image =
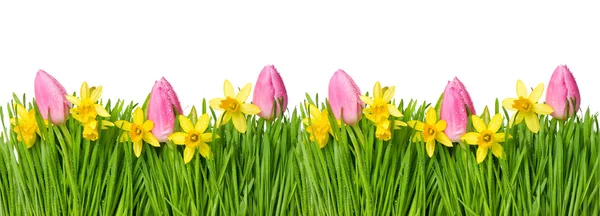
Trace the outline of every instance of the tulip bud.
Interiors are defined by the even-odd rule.
[[[564,119],[569,116],[573,115],[580,107],[580,102],[581,100],[579,91],[578,86],[573,75],[566,65],[560,65],[554,71],[549,82],[547,91],[546,96],[546,103],[551,106],[555,110],[551,114],[554,118],[559,119]],[[574,100],[575,106],[573,106],[572,100]],[[569,113],[566,113],[568,104],[568,109]]]
[[[71,104],[66,98],[67,93],[64,87],[51,75],[40,69],[37,73],[34,82],[34,87],[36,102],[42,117],[56,125],[61,125],[69,118],[69,108]]]
[[[284,110],[287,109],[288,98],[285,86],[279,74],[276,69],[273,65],[266,65],[260,73],[255,86],[253,97],[253,104],[257,105],[261,110],[258,114],[262,119],[270,120],[277,116],[281,116]]]
[[[151,93],[148,105],[148,119],[154,121],[154,126],[151,133],[156,137],[159,142],[165,142],[168,140],[168,136],[173,133],[176,114],[183,114],[183,112],[177,96],[169,82],[163,77],[160,81],[156,81]],[[174,109],[178,112],[175,113]]]
[[[362,115],[362,110],[364,103],[360,99],[361,94],[360,90],[351,77],[347,73],[340,69],[334,73],[329,82],[329,103],[334,116],[339,120],[341,115],[345,123],[349,125],[353,125],[361,119]]]
[[[475,110],[469,94],[463,84],[455,77],[453,81],[449,81],[444,91],[440,112],[440,119],[446,121],[447,125],[446,129],[444,131],[451,141],[456,142],[460,141],[460,137],[465,134],[468,122],[468,117],[467,108],[471,115],[476,115]]]

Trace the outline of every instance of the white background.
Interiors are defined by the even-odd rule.
[[[599,87],[596,75],[600,70],[600,7],[591,4],[571,3],[483,3],[479,1],[456,1],[391,4],[387,3],[290,3],[272,2],[258,3],[254,1],[231,3],[135,3],[99,1],[95,3],[3,1],[0,5],[0,102],[4,107],[14,92],[33,97],[33,80],[38,69],[43,69],[56,77],[70,93],[78,90],[82,81],[105,87],[103,98],[143,101],[156,80],[164,76],[170,81],[179,95],[186,111],[193,105],[200,105],[202,98],[222,97],[223,80],[228,79],[237,87],[256,82],[257,75],[265,64],[274,64],[281,74],[288,89],[290,108],[299,104],[304,99],[304,93],[326,95],[330,76],[340,67],[352,76],[363,92],[370,91],[375,81],[397,86],[396,99],[414,98],[435,102],[449,80],[458,75],[469,91],[479,113],[485,105],[493,105],[494,98],[516,97],[516,79],[522,79],[528,87],[547,82],[558,64],[567,64],[577,79],[581,92],[583,109],[589,106],[596,113],[600,108]]]

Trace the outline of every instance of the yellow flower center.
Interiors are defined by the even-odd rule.
[[[379,122],[388,118],[390,114],[386,106],[387,105],[384,100],[379,99],[375,99],[375,100],[371,109],[371,115],[372,115],[375,122]]]
[[[512,106],[512,108],[514,108],[520,111],[525,112],[531,112],[532,107],[532,102],[528,99],[523,97],[519,97],[519,99],[515,100]]]
[[[188,132],[188,137],[187,135],[185,143],[187,147],[197,147],[201,140],[201,136],[200,132],[195,130],[192,130]]]
[[[228,112],[239,112],[240,108],[240,104],[235,98],[227,97],[226,99],[222,100],[220,105],[218,106],[221,108],[227,111]]]
[[[436,138],[435,137],[436,131],[435,126],[424,123],[423,134],[424,141],[426,141],[427,142],[432,140]]]
[[[141,140],[143,135],[143,130],[141,126],[142,125],[138,125],[133,123],[132,122],[129,134],[131,138],[132,141],[135,142]]]
[[[488,148],[491,147],[494,142],[495,142],[494,135],[491,131],[487,130],[486,130],[481,133],[479,138],[478,143],[480,147]]]
[[[75,119],[85,123],[90,122],[90,121],[95,119],[97,115],[94,105],[95,104],[88,100],[82,100],[82,102],[78,107],[74,108],[72,113]]]

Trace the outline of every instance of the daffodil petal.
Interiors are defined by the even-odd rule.
[[[184,163],[186,164],[192,160],[195,154],[195,148],[190,147],[186,147],[184,150],[183,157],[184,155]]]
[[[386,106],[390,114],[391,115],[396,117],[400,117],[404,116],[402,114],[397,107],[391,104],[386,104]]]
[[[546,104],[534,104],[533,111],[533,112],[545,115],[548,115],[555,111],[554,110],[552,107]]]
[[[487,129],[487,127],[482,119],[475,115],[471,115],[473,116],[471,117],[473,125],[477,132],[481,133],[482,132]]]
[[[120,120],[116,120],[114,124],[119,128],[126,131],[130,131],[131,125],[131,123],[126,121]]]
[[[426,142],[426,150],[429,157],[431,158],[433,155],[435,147],[435,141],[433,140]]]
[[[541,97],[543,93],[544,89],[544,84],[542,83],[540,83],[531,93],[528,98],[528,99],[534,103],[537,103]]]
[[[234,127],[241,133],[245,133],[246,131],[246,120],[243,114],[238,112],[236,113],[232,113],[231,119],[233,120]]]
[[[134,124],[141,125],[144,123],[144,114],[141,108],[136,108],[135,112],[134,110],[133,122]]]
[[[179,115],[179,117],[178,117],[180,125],[183,130],[183,131],[188,132],[194,129],[193,125],[189,119],[183,115]]]
[[[498,143],[497,142],[492,144],[492,153],[498,158],[502,158],[503,156],[503,150],[502,146]]]
[[[508,110],[514,111],[518,110],[512,107],[514,103],[515,100],[518,100],[515,98],[506,98],[508,99],[504,99],[502,102],[503,107]]]
[[[236,96],[236,100],[241,103],[244,103],[247,99],[251,91],[251,85],[252,84],[248,83],[240,90]]]
[[[205,143],[201,143],[199,146],[199,151],[201,155],[205,158],[210,159],[211,157],[211,153],[210,146]]]
[[[143,135],[142,139],[151,145],[155,147],[160,147],[160,145],[158,141],[152,133],[148,132],[144,132]]]
[[[149,131],[153,129],[154,127],[154,122],[152,120],[149,120],[145,121],[142,125],[142,129],[143,127],[144,131]]]
[[[390,87],[385,91],[383,95],[383,99],[386,103],[390,102],[393,97],[395,93],[395,86],[392,86]]]
[[[201,135],[202,140],[205,142],[212,142],[213,140],[213,138],[212,133],[205,133]],[[218,139],[219,137],[219,136],[215,134],[215,139]]]
[[[426,123],[428,123],[430,125],[436,125],[437,121],[437,114],[435,109],[433,108],[429,108],[426,113]]]
[[[214,109],[215,110],[224,111],[222,110],[225,110],[220,107],[222,100],[225,100],[222,98],[214,98],[209,101],[210,107]]]
[[[170,140],[175,144],[180,145],[185,145],[185,142],[187,135],[188,137],[187,133],[180,132],[176,132],[172,134],[167,138]]]
[[[472,145],[476,145],[478,144],[478,140],[480,136],[480,134],[475,132],[469,132],[461,136],[461,139],[465,141],[467,144]]]
[[[94,102],[98,101],[101,96],[102,92],[102,86],[99,86],[93,90],[90,95],[90,100]]]
[[[253,104],[241,104],[240,111],[243,113],[251,115],[255,115],[259,113],[260,113],[260,108],[257,106]]]
[[[488,148],[480,147],[478,147],[476,154],[477,163],[479,164],[480,163],[484,161],[488,153]]]
[[[71,95],[65,95],[66,99],[73,104],[80,106],[79,105],[81,104],[81,100]]]
[[[527,97],[527,90],[525,84],[520,80],[518,80],[517,83],[517,89],[516,89],[518,97],[528,98]]]
[[[424,123],[419,121],[413,120],[411,120],[407,122],[408,126],[418,131],[423,131],[424,125]]]
[[[381,84],[377,81],[374,86],[373,91],[373,98],[381,98],[382,96],[381,90],[382,92]]]
[[[496,133],[498,131],[502,124],[502,116],[499,114],[495,114],[490,121],[490,122],[487,128],[489,130],[493,133]]]
[[[361,95],[360,98],[364,103],[370,105],[368,106],[373,106],[374,102],[370,97],[365,96]]]
[[[230,81],[229,80],[225,80],[224,83],[224,93],[225,97],[235,98],[234,89]]]
[[[452,141],[448,138],[446,134],[442,132],[436,132],[435,139],[441,143],[442,144],[448,147],[452,147]]]
[[[87,82],[84,81],[81,86],[80,89],[80,98],[83,99],[89,98],[89,91],[88,93],[89,88]]]
[[[521,112],[520,112],[516,114],[514,124],[518,124],[522,122],[524,118],[525,114]]]
[[[309,106],[309,112],[312,117],[316,119],[320,118],[321,114],[321,112],[315,105],[311,104]]]
[[[195,126],[195,130],[196,130],[201,133],[205,133],[204,132],[207,128],[209,124],[210,119],[208,115],[208,114],[204,113],[198,120],[198,121]],[[190,124],[191,126],[191,121]]]
[[[494,134],[494,140],[497,142],[505,142],[506,138],[506,134],[504,133],[498,133]],[[509,133],[508,136],[509,139],[513,137],[510,134]]]
[[[142,140],[140,140],[133,143],[133,148],[135,156],[139,158],[140,154],[141,156],[142,147],[143,145]]]
[[[106,117],[110,117],[110,114],[105,109],[105,108],[98,104],[94,104],[94,107],[96,112],[99,116]]]
[[[540,128],[540,125],[539,120],[536,114],[532,113],[526,113],[524,117],[527,126],[531,132],[535,133],[539,132]]]
[[[442,132],[440,131],[444,131],[445,130],[447,126],[446,121],[442,120],[441,120],[439,121],[435,124],[435,126],[436,130]]]

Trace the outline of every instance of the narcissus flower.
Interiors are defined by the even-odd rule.
[[[133,118],[133,122],[129,122],[122,120],[115,121],[115,125],[125,131],[122,135],[120,141],[122,142],[126,141],[130,139],[133,143],[134,154],[138,157],[141,155],[142,147],[144,141],[151,145],[155,147],[160,147],[159,142],[151,132],[152,128],[154,127],[154,123],[150,120],[145,120],[144,113],[142,109],[138,107],[134,112]]]
[[[37,136],[40,132],[35,117],[35,111],[36,110],[32,109],[28,111],[20,104],[15,104],[16,112],[16,117],[10,119],[10,123],[14,126],[13,130],[17,135],[17,140],[24,142],[27,148],[31,148],[35,143],[37,139]]]
[[[252,115],[256,115],[260,112],[260,108],[253,104],[246,104],[245,102],[251,91],[251,84],[247,84],[239,91],[237,95],[234,94],[234,89],[231,83],[227,80],[224,81],[224,92],[225,98],[215,98],[210,101],[210,105],[214,110],[226,111],[222,113],[217,121],[217,125],[229,123],[228,122],[233,119],[234,128],[241,133],[245,133],[246,129],[246,119],[244,114]]]
[[[539,120],[537,114],[547,115],[553,112],[553,108],[546,104],[539,104],[538,102],[542,95],[544,90],[544,86],[542,82],[528,95],[527,93],[528,91],[524,83],[520,79],[517,82],[517,94],[518,98],[507,98],[502,101],[503,107],[509,110],[518,111],[516,115],[517,116],[513,116],[514,120],[514,124],[519,124],[524,119],[529,130],[534,133],[538,132],[540,128]],[[510,122],[509,125],[513,125]]]
[[[330,124],[328,116],[329,116],[327,109],[320,111],[315,105],[309,104],[308,107],[310,117],[308,117],[303,119],[303,124],[307,126],[306,130],[310,136],[310,140],[317,142],[320,148],[324,148],[328,143],[330,134],[333,135],[333,131]]]
[[[340,69],[334,73],[330,80],[328,93],[329,104],[334,115],[338,120],[342,120],[349,125],[353,125],[361,119],[362,115],[362,109],[364,105],[360,98],[361,93],[360,90],[353,80],[347,73]]]
[[[436,140],[442,144],[449,147],[453,146],[451,141],[444,132],[446,127],[446,123],[443,119],[438,121],[436,111],[434,108],[429,108],[426,113],[425,122],[422,122],[414,120],[409,121],[408,125],[421,133],[416,133],[413,137],[413,141],[422,140],[426,143],[426,150],[429,156],[432,157],[434,152]]]
[[[446,121],[447,125],[445,132],[452,142],[459,142],[461,135],[465,134],[468,122],[468,118],[467,107],[471,114],[476,114],[474,107],[468,92],[460,80],[455,77],[454,80],[448,82],[444,92],[440,110],[440,119]]]
[[[98,129],[98,122],[96,119],[84,124],[84,129],[82,133],[83,137],[88,140],[94,141],[98,139],[99,138]],[[105,120],[102,121],[101,129],[106,129],[110,126],[115,126],[112,122]]]
[[[261,111],[257,114],[262,118],[268,120],[272,120],[274,117],[281,116],[287,107],[288,101],[288,97],[284,83],[279,73],[273,65],[267,65],[262,70],[257,80],[254,92],[252,102],[259,107]]]
[[[174,129],[175,120],[176,114],[182,114],[183,112],[178,98],[170,83],[163,77],[160,81],[156,81],[151,92],[148,107],[148,119],[155,123],[152,133],[155,135],[159,142],[165,142],[168,140],[168,136],[172,134]]]
[[[205,132],[209,125],[210,120],[209,115],[205,113],[200,117],[195,125],[189,119],[182,115],[178,116],[180,125],[184,132],[176,132],[169,136],[169,140],[176,144],[186,146],[183,154],[184,156],[184,162],[187,163],[191,161],[195,154],[197,148],[202,156],[206,158],[211,158],[211,154],[210,147],[205,143],[212,142],[213,138],[212,133],[205,133]],[[219,136],[215,134],[215,138],[219,138]]]
[[[506,137],[505,133],[496,133],[500,128],[502,124],[502,116],[499,114],[495,114],[492,118],[487,126],[485,124],[483,120],[476,115],[472,115],[471,120],[472,118],[473,125],[477,132],[470,132],[465,134],[460,138],[468,144],[473,145],[478,145],[478,147],[476,155],[477,163],[481,163],[486,157],[490,148],[493,154],[498,158],[502,158],[503,154],[503,147],[498,143],[504,142],[506,138],[513,138],[508,134]]]
[[[69,117],[69,108],[71,104],[66,98],[67,93],[64,87],[52,76],[46,72],[40,69],[37,73],[34,82],[35,97],[38,108],[42,117],[56,125],[62,125]]]
[[[581,99],[577,83],[573,75],[569,69],[566,65],[560,65],[554,71],[549,82],[548,89],[546,96],[546,103],[551,106],[555,110],[551,114],[554,118],[559,119],[564,119],[569,116],[571,116],[579,110],[580,104]],[[575,106],[573,106],[572,100],[574,100]],[[567,114],[567,105],[569,111]]]
[[[95,120],[97,115],[104,117],[109,117],[110,115],[100,104],[96,104],[102,93],[102,85],[94,88],[89,88],[87,82],[83,82],[80,91],[80,98],[75,97],[71,95],[66,95],[67,100],[76,105],[76,107],[70,109],[70,113],[72,114],[75,119],[84,124],[91,122],[93,120]]]
[[[382,88],[380,83],[376,82],[373,89],[373,97],[364,96],[360,96],[361,100],[369,106],[363,110],[365,117],[371,121],[377,126],[376,133],[376,137],[381,140],[389,140],[391,137],[389,115],[394,116],[399,118],[403,116],[397,107],[391,104],[390,103],[395,93],[395,85],[388,88]],[[394,125],[397,127],[402,126],[406,126],[406,123],[396,119]]]

